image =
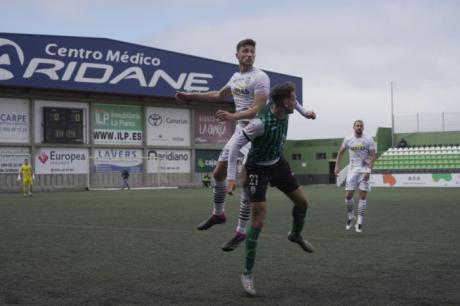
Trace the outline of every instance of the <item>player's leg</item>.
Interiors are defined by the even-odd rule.
[[[352,227],[355,220],[354,209],[354,191],[352,190],[346,190],[345,193],[345,205],[347,216],[346,230],[350,230],[351,226]]]
[[[357,222],[355,227],[357,232],[361,233],[363,228],[363,224],[367,206],[367,194],[370,190],[370,186],[368,181],[361,180],[359,187],[359,196],[358,213]]]
[[[246,293],[250,295],[255,295],[256,293],[254,286],[253,278],[252,274],[256,256],[256,250],[258,238],[262,230],[265,219],[266,213],[266,202],[253,202],[252,205],[251,224],[249,227],[247,232],[246,247],[245,266],[243,274],[241,277],[243,288]]]
[[[289,197],[293,203],[292,214],[293,221],[291,230],[288,235],[288,239],[292,242],[299,244],[302,249],[307,252],[314,252],[314,248],[308,241],[304,240],[301,234],[304,226],[308,206],[309,202],[302,190],[291,170],[289,164],[282,158],[277,164],[275,169],[273,171],[274,175],[270,181],[271,185],[276,187]]]
[[[251,224],[247,231],[246,246],[245,269],[241,279],[244,291],[251,296],[256,294],[254,287],[252,273],[255,261],[257,242],[258,238],[263,227],[266,215],[266,192],[270,174],[266,172],[263,167],[246,167],[248,181],[247,184],[249,192],[248,193],[251,204]]]
[[[241,192],[239,212],[239,216],[238,223],[234,236],[222,246],[222,250],[227,252],[232,251],[237,248],[240,243],[246,239],[246,233],[247,225],[249,221],[251,213],[251,208],[248,191],[247,176],[246,172],[245,167],[242,167],[240,178],[241,184]]]
[[[287,195],[295,205],[292,209],[292,226],[291,230],[288,235],[288,239],[292,242],[297,243],[305,251],[310,253],[314,252],[314,247],[308,241],[303,239],[302,235],[302,231],[304,227],[307,211],[308,205],[309,207],[309,202],[307,198],[300,187],[291,192],[287,194]]]
[[[359,183],[359,173],[350,170],[347,176],[345,190],[345,205],[347,216],[347,220],[345,229],[350,230],[354,223],[356,218],[355,219],[354,204],[354,190],[358,187]]]
[[[227,164],[227,160],[221,160],[222,153],[213,172],[214,181],[213,200],[213,212],[211,216],[198,225],[198,230],[206,230],[214,225],[218,224],[222,224],[226,222],[226,217],[224,212],[225,206],[226,186]]]
[[[24,178],[23,181],[23,189],[22,187],[24,197],[27,197],[27,182]]]
[[[32,196],[33,188],[33,181],[31,178],[28,183],[29,189],[29,194],[30,198]]]

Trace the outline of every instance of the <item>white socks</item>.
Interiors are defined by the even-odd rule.
[[[226,180],[222,181],[219,181],[215,180],[214,188],[213,193],[213,199],[214,207],[213,214],[216,215],[220,215],[224,214],[225,206],[226,186]]]
[[[241,195],[240,203],[239,216],[238,225],[236,230],[237,232],[242,234],[246,234],[246,228],[248,223],[250,219],[251,208],[250,205],[249,197],[245,188],[242,188]]]
[[[354,216],[354,202],[353,198],[349,200],[345,198],[345,202],[346,210],[348,214],[348,218],[349,220],[353,218]]]
[[[359,200],[358,211],[358,218],[357,223],[359,224],[363,224],[363,221],[366,210],[367,205],[367,201],[365,200]]]

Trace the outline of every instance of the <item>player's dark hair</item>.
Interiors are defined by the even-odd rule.
[[[289,81],[284,83],[276,85],[271,89],[270,96],[273,102],[276,106],[282,106],[283,104],[284,99],[292,97],[291,96],[291,95],[295,90],[295,84]]]
[[[360,124],[364,125],[364,122],[361,120],[356,120],[353,125],[354,126],[358,123],[362,123]]]
[[[250,38],[242,40],[239,42],[238,43],[236,47],[236,51],[238,52],[243,46],[249,45],[255,47],[256,47],[256,42],[252,39],[248,39]]]

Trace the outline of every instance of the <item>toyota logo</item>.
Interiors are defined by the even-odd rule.
[[[149,124],[153,126],[157,126],[161,125],[163,120],[161,115],[156,113],[149,115],[148,120]]]

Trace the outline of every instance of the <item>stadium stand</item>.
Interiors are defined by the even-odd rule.
[[[390,148],[382,154],[377,160],[374,167],[375,173],[429,173],[446,172],[453,173],[460,172],[460,144],[451,144],[449,145],[426,145],[410,146],[402,148]]]

